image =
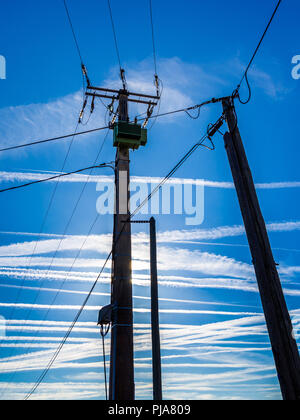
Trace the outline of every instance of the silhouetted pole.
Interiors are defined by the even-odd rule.
[[[109,399],[119,401],[134,400],[135,396],[134,381],[133,327],[133,318],[131,258],[131,227],[130,223],[126,223],[129,219],[130,212],[129,205],[129,167],[130,163],[129,158],[129,148],[125,146],[119,146],[116,153],[115,172],[116,210],[114,217],[114,228],[112,264],[112,295],[111,302],[114,306],[112,321],[110,373],[110,386]],[[128,105],[126,92],[119,97],[119,121],[123,121],[128,122]]]
[[[151,318],[152,340],[152,358],[153,380],[153,399],[159,401],[157,400],[162,400],[162,391],[161,368],[160,334],[159,329],[159,316],[158,293],[157,268],[157,257],[156,234],[156,222],[153,216],[150,220],[150,253],[151,275]]]
[[[132,270],[131,265],[132,260],[131,249],[131,234],[130,193],[129,189],[130,175],[130,149],[135,150],[147,144],[147,131],[146,126],[160,98],[158,90],[156,96],[143,93],[131,92],[127,90],[127,86],[124,69],[120,69],[120,74],[123,86],[121,90],[92,86],[88,83],[86,97],[92,97],[91,112],[96,97],[113,100],[107,108],[112,119],[109,126],[113,131],[113,146],[117,148],[115,163],[115,207],[113,241],[112,258],[112,273],[111,302],[110,309],[112,309],[111,316],[112,331],[111,338],[110,373],[109,400],[128,401],[135,399],[134,372],[133,330]],[[144,123],[141,125],[136,122],[129,122],[128,108],[128,102],[142,104],[148,106]],[[115,102],[119,103],[117,111],[113,111]]]
[[[293,329],[276,266],[273,256],[264,220],[260,208],[250,168],[247,159],[237,124],[237,120],[233,100],[227,98],[223,103],[223,107],[230,133],[226,133],[224,137],[225,145],[237,193],[255,269],[259,289],[267,325],[282,393],[284,400],[300,400],[300,359],[297,344],[293,336]]]

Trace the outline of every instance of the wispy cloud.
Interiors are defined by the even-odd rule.
[[[251,356],[254,352],[265,352],[270,353],[270,346],[256,346],[246,342],[237,347],[228,346],[229,341],[241,337],[267,336],[263,315],[245,317],[227,321],[202,325],[175,325],[161,324],[162,346],[162,363],[165,398],[175,399],[180,391],[186,393],[186,399],[192,398],[192,388],[197,399],[202,397],[210,390],[218,399],[219,391],[224,396],[225,388],[238,386],[236,392],[241,398],[249,389],[249,382],[265,381],[260,387],[264,390],[276,394],[278,388],[273,385],[266,386],[265,382],[270,379],[275,377],[274,366],[269,358],[267,365],[264,360],[254,361]],[[95,371],[101,372],[103,365],[99,351],[99,338],[92,338],[80,343],[75,340],[83,340],[91,326],[91,322],[80,322],[77,326],[77,336],[72,338],[64,347],[53,367],[55,369],[70,369],[70,373],[59,394],[59,398],[75,397],[80,387],[86,385],[81,381],[88,381],[87,391],[98,390],[103,380],[99,374],[95,383]],[[49,338],[49,346],[44,350],[37,351],[35,344],[41,341],[40,349],[45,346],[47,337],[37,337],[27,354],[7,358],[0,361],[0,370],[8,372],[13,371],[17,368],[21,372],[40,370],[47,364],[54,351],[53,338]],[[135,360],[137,393],[141,396],[151,389],[151,359],[143,356],[145,351],[151,349],[150,324],[135,326],[136,342],[136,355]],[[29,384],[16,383],[16,390],[7,383],[2,383],[6,388],[6,397],[14,393],[14,398],[21,397],[32,388]],[[53,382],[43,384],[36,394],[36,398],[43,398],[46,394],[51,398],[56,398],[52,391]],[[68,323],[50,321],[46,324],[50,331],[54,328],[63,329],[68,327]],[[75,384],[73,394],[63,392],[64,387],[70,382]],[[176,358],[169,358],[165,351],[176,352]],[[22,320],[10,322],[17,327],[22,325]],[[37,321],[30,321],[35,330],[39,327]],[[29,342],[27,337],[18,337],[22,340]],[[192,373],[185,373],[186,369],[192,369]],[[180,375],[174,373],[174,369],[180,371]],[[110,349],[108,340],[106,349]],[[90,398],[83,394],[82,398]],[[95,333],[97,328],[92,328]]]
[[[223,226],[206,229],[205,228],[184,230],[175,230],[162,232],[158,232],[156,240],[160,243],[170,243],[207,240],[214,240],[232,237],[245,236],[245,231],[244,226],[240,225],[235,225],[231,226]],[[54,252],[60,243],[60,251],[66,251],[77,250],[86,238],[85,236],[77,235],[67,235],[61,242],[60,235],[46,235],[47,239],[39,241],[36,254],[45,254]],[[101,254],[109,252],[111,245],[111,234],[103,234],[101,235],[90,235],[86,241],[83,250],[88,251],[93,251]],[[1,257],[16,256],[22,256],[31,255],[37,241],[26,241],[0,247],[0,253]],[[291,232],[300,230],[300,221],[283,221],[285,222],[268,223],[267,228],[269,232]],[[143,233],[132,234],[134,246],[143,243],[148,243],[148,236]],[[24,236],[37,235],[35,233],[10,232],[10,234]]]
[[[61,174],[61,172],[45,171],[26,172],[22,171],[15,172],[1,171],[0,174],[0,182],[28,182],[46,179],[52,176]],[[235,188],[233,182],[225,182],[202,179],[184,178],[172,178],[165,184],[170,185],[178,184],[183,185],[198,185],[210,188],[230,190]],[[65,183],[113,183],[114,181],[113,176],[99,175],[74,174],[61,178],[60,182]],[[262,183],[257,183],[255,188],[265,190],[300,188],[300,181],[283,181],[279,182],[275,181],[276,182]],[[153,177],[131,176],[131,184],[150,184],[154,185],[160,183],[162,178],[151,176]],[[56,179],[48,181],[51,182],[56,182]]]
[[[20,144],[29,141],[57,136],[74,132],[83,101],[83,92],[81,90],[45,103],[40,103],[10,107],[0,109],[0,132],[1,138],[0,143],[2,147]],[[196,80],[196,68],[176,58],[171,58],[160,61],[161,77],[166,80],[161,107],[162,112],[193,104],[192,97],[187,93],[188,86],[192,86],[192,77]],[[136,67],[128,68],[128,84],[130,88],[138,91],[156,93],[152,82],[153,78],[152,64],[146,60],[140,63]],[[95,110],[86,128],[90,129],[105,125],[105,108],[99,104]],[[102,86],[115,86],[119,84],[119,78],[115,70],[111,69],[107,78],[101,82]],[[202,81],[207,90],[207,82],[213,89],[218,80],[202,71],[202,75],[206,82]],[[137,113],[145,112],[144,107],[141,111],[140,107],[136,108]]]
[[[268,96],[273,99],[277,100],[282,98],[289,91],[280,80],[278,77],[276,78],[271,75],[254,64],[249,71],[249,80],[251,81],[251,85],[254,86],[262,91]],[[239,57],[234,58],[236,59],[231,60],[227,63],[226,70],[227,72],[237,76],[238,78],[243,73],[246,67],[246,63],[242,62]]]

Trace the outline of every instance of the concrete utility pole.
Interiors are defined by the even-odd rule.
[[[300,359],[297,344],[293,336],[293,329],[276,266],[273,256],[264,220],[261,211],[252,176],[243,145],[239,130],[233,101],[230,97],[223,101],[223,108],[230,133],[226,133],[224,137],[225,145],[235,185],[244,222],[255,270],[265,316],[282,393],[284,400],[300,400]]]
[[[118,401],[129,401],[135,399],[134,375],[133,328],[132,276],[131,267],[131,235],[130,212],[130,192],[129,188],[130,178],[130,149],[136,150],[141,146],[145,146],[147,142],[147,131],[145,127],[160,97],[139,93],[128,92],[123,69],[121,69],[121,78],[123,82],[123,89],[119,90],[95,87],[88,85],[86,95],[93,97],[107,98],[112,100],[111,105],[107,107],[114,116],[111,127],[114,131],[114,141],[113,145],[117,148],[115,164],[115,207],[112,260],[112,275],[111,298],[112,312],[111,321],[112,325],[111,344],[110,369],[109,400]],[[128,106],[129,102],[148,105],[147,116],[143,126],[129,121]],[[118,102],[118,109],[117,114],[112,111],[114,102]]]

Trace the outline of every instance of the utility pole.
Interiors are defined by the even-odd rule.
[[[111,302],[114,306],[112,322],[110,378],[110,389],[109,400],[135,400],[134,377],[133,350],[133,326],[131,264],[131,227],[130,223],[125,223],[128,219],[130,214],[129,201],[129,182],[130,176],[129,172],[130,160],[129,148],[125,146],[117,146],[115,165],[115,206],[113,242],[112,267],[112,281]],[[128,122],[128,106],[127,95],[122,93],[119,99],[119,122]]]
[[[238,197],[252,256],[262,303],[280,384],[284,400],[300,400],[300,359],[297,344],[293,336],[293,329],[278,273],[272,252],[264,220],[262,215],[251,172],[238,127],[238,123],[232,98],[228,98],[223,101],[223,109],[230,133],[226,133],[224,137],[225,145]]]
[[[159,318],[158,295],[157,267],[157,257],[156,234],[156,223],[155,219],[151,216],[150,223],[150,248],[151,280],[151,317],[152,339],[152,359],[153,381],[153,399],[157,401],[162,400],[162,390],[161,367],[160,335],[159,328]]]
[[[128,92],[123,69],[121,69],[121,77],[123,84],[123,89],[118,90],[95,87],[88,84],[86,95],[92,97],[92,105],[96,97],[113,100],[107,108],[114,117],[110,125],[114,132],[114,147],[116,147],[115,172],[115,205],[112,262],[111,303],[112,309],[111,324],[112,322],[110,367],[109,399],[116,401],[131,401],[135,399],[134,373],[133,319],[132,281],[131,260],[131,235],[130,212],[130,149],[136,150],[141,146],[145,146],[147,142],[147,134],[146,125],[160,97],[139,93]],[[146,121],[142,125],[129,122],[128,102],[148,105]],[[116,113],[113,111],[115,101],[119,103]]]

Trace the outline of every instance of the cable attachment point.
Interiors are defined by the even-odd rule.
[[[212,146],[212,148],[207,146],[203,146],[211,150],[215,150],[215,145],[212,139],[212,138],[218,131],[221,135],[220,131],[219,131],[222,126],[224,122],[224,116],[223,116],[214,124],[209,124],[208,128],[207,129],[207,138],[211,144]]]
[[[207,134],[209,138],[213,137],[219,130],[222,127],[224,120],[222,116],[215,124],[211,126],[210,124],[208,127]]]
[[[233,92],[231,96],[232,100],[233,100],[240,97],[239,92],[241,85],[238,85],[237,87]]]

